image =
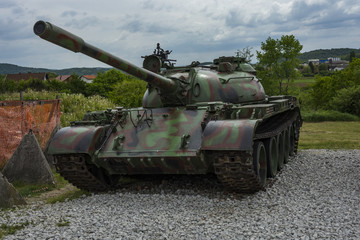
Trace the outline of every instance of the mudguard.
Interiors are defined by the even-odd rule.
[[[87,153],[91,155],[96,149],[96,145],[99,140],[104,132],[104,126],[72,126],[70,127],[66,127],[59,130],[52,139],[48,149],[48,154],[56,155],[57,154],[64,154],[83,153]]]
[[[253,139],[258,120],[222,120],[220,121],[210,121],[207,125],[204,131],[203,135],[202,150],[252,150]]]

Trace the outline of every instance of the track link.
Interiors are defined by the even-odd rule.
[[[261,185],[258,177],[255,173],[253,164],[252,155],[248,153],[244,152],[222,152],[217,154],[216,161],[214,165],[216,175],[221,183],[228,188],[236,192],[247,193],[252,193],[264,189]]]
[[[67,154],[63,155],[55,155],[55,166],[57,171],[67,180],[72,184],[78,188],[92,192],[101,192],[105,191],[110,190],[110,185],[106,184],[105,181],[101,180],[102,175],[96,167],[91,167],[86,164],[86,159],[90,157],[85,154]],[[95,177],[94,173],[97,175]]]
[[[215,173],[220,182],[228,189],[239,193],[253,193],[266,188],[262,186],[260,179],[255,172],[252,153],[241,151],[235,151],[231,152],[227,151],[216,153],[214,164]],[[297,133],[294,143],[294,151],[296,154],[298,147],[298,142],[301,123],[300,115],[298,111],[284,113],[281,118],[277,117],[273,120],[260,127],[260,131],[256,132],[254,140],[258,139],[259,140],[275,136],[295,122],[296,133]],[[270,184],[274,181],[267,181],[267,184]],[[279,127],[279,122],[283,123]]]

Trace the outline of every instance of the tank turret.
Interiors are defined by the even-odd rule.
[[[265,99],[265,93],[260,82],[253,73],[255,72],[250,65],[242,62],[240,58],[232,57],[222,57],[215,59],[213,64],[209,65],[200,65],[199,62],[194,62],[188,66],[182,67],[174,67],[172,62],[176,60],[167,59],[171,51],[161,49],[159,42],[152,55],[145,56],[142,68],[87,43],[81,38],[67,31],[48,22],[42,21],[37,21],[34,26],[34,33],[44,39],[74,52],[80,52],[84,54],[123,71],[149,83],[147,91],[144,96],[143,107],[183,106],[193,104],[212,102],[246,103],[262,101]]]

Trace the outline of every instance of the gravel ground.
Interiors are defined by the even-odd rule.
[[[146,185],[125,188],[114,193],[92,195],[63,203],[32,205],[11,211],[0,212],[0,223],[11,225],[18,223],[30,223],[23,229],[18,231],[13,235],[6,236],[5,239],[360,239],[360,150],[333,151],[329,150],[306,150],[293,157],[266,192],[262,191],[255,194],[242,196],[224,192],[212,176],[202,177],[182,177],[165,179],[159,184]]]

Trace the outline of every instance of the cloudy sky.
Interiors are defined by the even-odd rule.
[[[8,63],[30,67],[42,67],[56,69],[75,67],[104,67],[105,65],[79,53],[76,54],[45,41],[34,35],[33,26],[37,20],[48,21],[81,37],[87,42],[141,66],[142,62],[140,56],[152,53],[158,41],[163,49],[174,50],[170,57],[178,60],[177,66],[188,64],[195,60],[208,61],[219,56],[234,55],[236,50],[251,47],[254,53],[269,36],[276,39],[284,35],[293,34],[303,46],[303,52],[317,49],[346,48],[360,48],[360,0],[214,0],[172,0],[25,0],[0,0],[0,63]]]

